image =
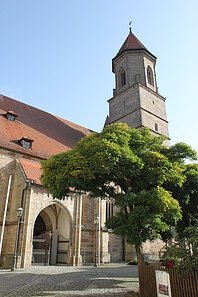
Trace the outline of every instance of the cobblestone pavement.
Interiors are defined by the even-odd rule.
[[[34,266],[28,269],[18,269],[13,272],[6,270],[0,270],[0,297],[13,297],[34,296],[38,297],[42,296],[49,297],[54,296],[61,297],[82,296],[86,297],[109,296],[116,297],[133,296],[128,292],[136,291],[138,290],[137,267],[129,266],[123,264],[115,265],[108,264],[100,267],[83,266],[79,267],[61,266]]]

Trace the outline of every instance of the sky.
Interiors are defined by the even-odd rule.
[[[112,97],[112,91],[114,87],[114,76],[112,72],[112,59],[117,53],[129,33],[129,22],[132,21],[132,31],[151,53],[157,56],[157,80],[160,94],[166,98],[166,105],[169,123],[169,131],[172,144],[182,141],[187,143],[198,151],[197,131],[198,127],[198,24],[198,0],[169,0],[163,1],[155,0],[151,1],[145,0],[41,0],[0,0],[0,45],[0,93],[64,118],[96,131],[101,131],[108,113],[108,105],[107,100]]]

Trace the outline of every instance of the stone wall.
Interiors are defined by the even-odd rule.
[[[159,239],[152,242],[148,241],[143,245],[143,250],[144,258],[145,260],[150,262],[154,261],[158,261],[159,259],[159,252],[165,245],[165,244],[161,239],[160,241]]]
[[[71,193],[72,194],[64,199],[66,200],[60,201],[52,198],[52,197],[47,190],[40,186],[34,185],[30,185],[30,194],[28,198],[27,196],[26,213],[24,219],[24,232],[25,236],[23,246],[23,266],[27,267],[27,266],[31,265],[32,257],[32,245],[33,233],[35,221],[40,212],[51,205],[56,205],[65,210],[65,214],[70,225],[70,231],[72,234],[72,224],[75,211],[75,195]],[[56,232],[55,221],[52,221],[53,225],[53,229],[52,232]],[[70,233],[70,238],[72,236]],[[51,218],[53,217],[51,214]]]
[[[110,233],[109,236],[109,251],[111,259],[111,262],[119,262],[124,260],[124,253],[123,248],[124,244],[123,242],[123,238],[112,233]]]
[[[122,92],[127,88],[131,87],[133,85],[138,81],[143,84],[146,85],[146,81],[144,67],[144,62],[142,53],[133,52],[127,53],[125,53],[114,60],[113,61],[114,71],[116,79],[116,94],[118,94]],[[120,71],[121,69],[125,70],[126,76],[126,83],[127,84],[122,87],[121,87],[119,82],[120,76]],[[138,78],[137,80],[137,76],[138,74]]]
[[[12,178],[9,197],[7,212],[5,228],[4,232],[2,250],[1,264],[5,267],[10,267],[12,263],[13,259],[14,250],[16,233],[17,227],[17,209],[21,206],[22,192],[25,185],[24,177],[22,173],[16,160],[11,158],[8,156],[0,155],[0,167],[1,165],[0,174],[0,198],[1,196],[0,203],[0,210],[1,208],[0,217],[0,224],[2,225],[3,214],[5,207],[5,201],[7,193],[8,183],[10,174]]]
[[[82,262],[85,263],[92,263],[94,262],[95,252],[95,230],[94,225],[95,213],[96,209],[95,209],[97,202],[94,198],[90,198],[86,195],[83,196],[82,211],[82,225],[81,244],[81,248]]]
[[[83,264],[89,263],[93,263],[94,262],[95,254],[95,230],[93,229],[82,229],[81,242],[81,252],[82,260]]]
[[[131,114],[133,115],[140,107],[139,93],[139,89],[138,84],[136,84],[131,87],[118,95],[112,98],[108,101],[109,103],[109,113],[110,121],[111,123],[119,120],[120,119],[122,120],[124,116]],[[134,124],[136,121],[140,124],[140,119],[136,118],[136,120],[134,120]]]
[[[142,125],[151,129],[151,130],[155,130],[155,122],[158,126],[158,131],[155,131],[161,134],[166,136],[167,138],[169,137],[167,117],[165,103],[165,98],[164,98],[156,93],[152,92],[147,90],[149,89],[145,87],[140,85],[140,90],[139,88],[140,96],[140,102],[142,118]]]
[[[134,128],[141,127],[147,127],[157,134],[161,134],[169,138],[168,125],[165,103],[165,98],[154,92],[148,88],[141,85],[138,83],[125,91],[114,97],[109,100],[109,123],[116,122],[126,122],[130,126]],[[158,128],[157,132],[155,125],[157,124]]]

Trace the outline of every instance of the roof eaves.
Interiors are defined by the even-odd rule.
[[[145,48],[137,48],[133,49],[127,48],[129,49],[125,49],[117,54],[113,59],[113,61],[123,53],[126,52],[145,52],[152,56],[155,60],[156,59],[158,58],[155,56],[149,51]]]

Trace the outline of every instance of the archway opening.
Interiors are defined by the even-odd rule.
[[[37,216],[34,227],[33,238],[33,252],[32,263],[35,264],[39,264],[48,265],[50,264],[51,250],[51,241],[52,231],[51,233],[52,226],[51,221],[47,214],[43,211]]]
[[[61,263],[62,264],[71,264],[71,221],[68,213],[65,208],[57,203],[48,206],[40,212],[35,221],[33,235],[33,252],[32,263],[45,265]]]
[[[38,236],[43,234],[46,233],[47,229],[46,230],[46,225],[44,221],[40,215],[38,215],[38,216],[35,223],[34,230],[34,236]]]

